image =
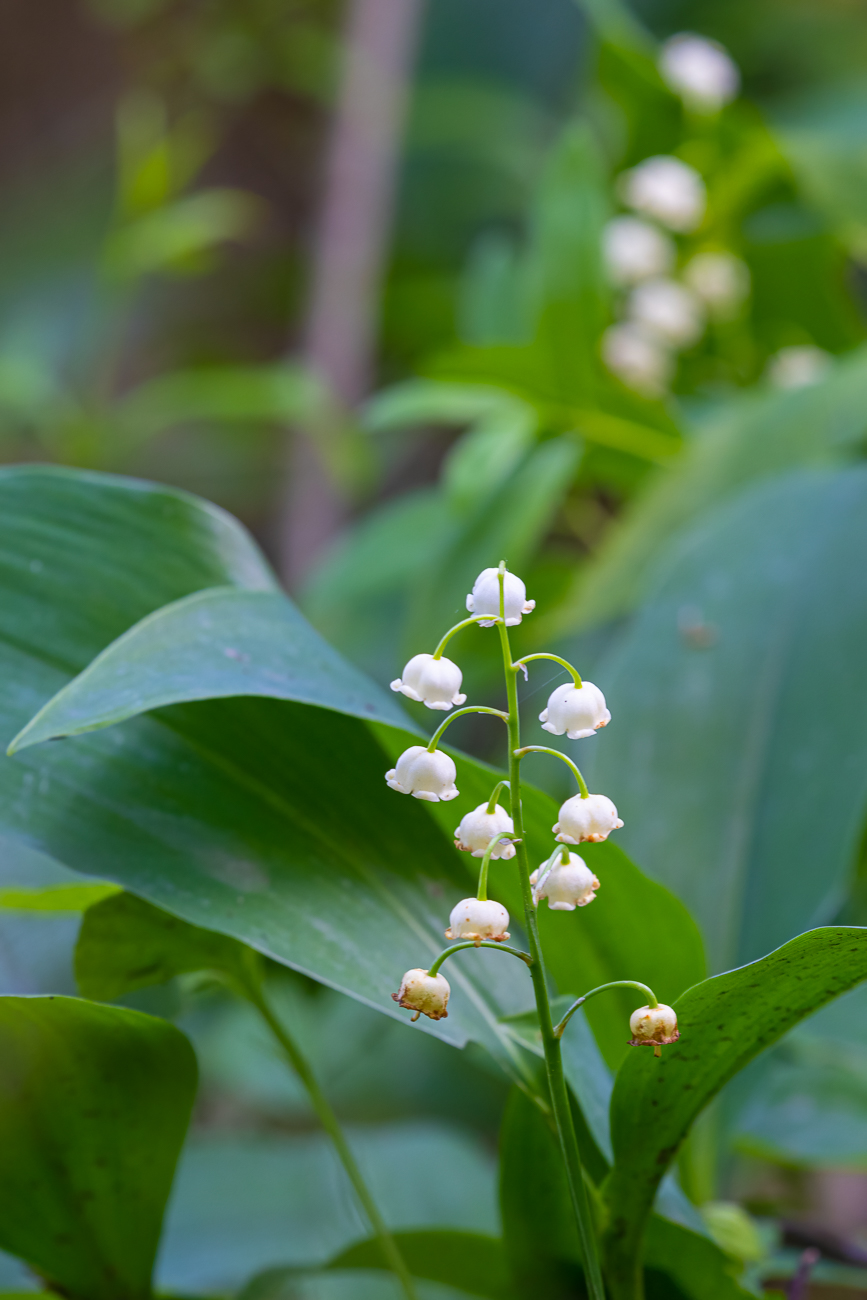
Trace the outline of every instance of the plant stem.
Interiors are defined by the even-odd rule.
[[[581,793],[581,798],[589,798],[589,792],[585,781],[580,771],[571,759],[561,751],[545,746],[526,746],[516,751],[515,756],[519,761],[525,754],[536,752],[549,754],[559,758],[568,766],[575,776]]]
[[[530,869],[524,836],[520,784],[520,728],[517,691],[518,666],[513,664],[504,616],[498,627],[503,655],[508,700],[509,770],[512,820],[516,837],[516,858],[519,868],[529,949],[532,960],[530,967],[542,1039],[552,1109],[582,1248],[586,1281],[590,1300],[605,1300],[597,1247],[595,1227],[590,1208],[562,1063],[560,1040],[554,1034],[536,913],[529,879]],[[500,590],[502,615],[504,602],[503,589],[505,566],[501,564]]]
[[[488,815],[493,815],[494,811],[497,806],[500,794],[504,788],[509,788],[509,780],[501,780],[494,788],[489,799],[486,811]]]
[[[647,1005],[653,1008],[658,1007],[658,1001],[652,990],[647,986],[639,982],[630,980],[620,980],[606,983],[593,989],[586,994],[578,998],[568,1009],[560,1021],[554,1028],[553,1032],[557,1038],[561,1037],[569,1020],[576,1010],[590,998],[608,989],[620,987],[634,987],[647,995],[648,1001]]]
[[[567,661],[563,658],[555,654],[548,652],[538,652],[525,656],[514,665],[515,669],[520,669],[523,665],[534,660],[545,659],[554,661],[558,663],[568,670],[572,676],[576,689],[582,689],[582,680],[577,670]]]
[[[263,992],[260,980],[250,980],[245,983],[244,993],[259,1013],[283,1051],[288,1061],[305,1088],[319,1120],[331,1141],[374,1233],[378,1240],[382,1255],[387,1266],[397,1277],[407,1300],[418,1300],[414,1283],[403,1257],[387,1227],[371,1192],[351,1151],[335,1114],[323,1093],[307,1060],[292,1037],[274,1013]]]
[[[489,616],[481,615],[474,615],[463,620],[449,630],[443,637],[438,644],[433,654],[433,659],[437,660],[441,658],[444,650],[450,639],[458,632],[464,628],[473,624],[478,624],[481,620],[490,621]]]
[[[448,716],[436,730],[431,738],[427,748],[432,754],[436,749],[439,740],[449,725],[460,716],[472,713],[482,713],[495,715],[508,722],[508,715],[502,711],[488,706],[467,706],[457,710]]]
[[[442,964],[451,956],[458,951],[469,948],[478,948],[482,947],[491,948],[504,952],[519,958],[528,965],[532,965],[533,958],[528,954],[504,944],[485,940],[467,940],[454,944],[440,953],[428,971],[428,975],[432,977],[437,975]]]
[[[513,838],[512,832],[499,832],[490,842],[483,855],[480,870],[479,879],[476,898],[481,901],[487,901],[487,885],[490,860],[497,844],[504,840]]]

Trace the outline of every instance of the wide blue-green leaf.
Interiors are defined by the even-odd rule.
[[[608,1275],[614,1300],[633,1298],[641,1259],[641,1238],[657,1187],[693,1121],[721,1087],[761,1051],[821,1005],[867,978],[867,928],[838,927],[810,931],[756,962],[698,984],[675,1003],[681,1037],[657,1059],[652,1052],[635,1049],[617,1075],[611,1106],[612,1138],[615,1161],[605,1192],[611,1214],[607,1235]]]
[[[867,803],[867,697],[863,683],[867,636],[864,572],[867,567],[867,469],[835,471],[805,471],[753,488],[683,536],[660,575],[656,591],[599,675],[617,721],[600,742],[593,782],[615,800],[626,824],[620,836],[625,848],[685,901],[703,928],[713,969],[755,958],[799,932],[832,919],[843,898]]]
[[[806,390],[753,393],[733,399],[689,442],[683,455],[659,475],[612,529],[593,561],[577,574],[573,588],[561,607],[550,617],[540,620],[539,634],[564,633],[599,624],[636,607],[652,582],[652,570],[666,545],[679,530],[748,485],[791,468],[845,461],[857,455],[867,429],[867,354],[861,349],[835,364],[827,379]]]
[[[104,1007],[65,997],[22,998],[0,997],[0,1139],[4,1151],[0,1180],[0,1247],[24,1259],[58,1291],[74,1300],[147,1300],[151,1293],[151,1277],[165,1205],[195,1095],[197,1063],[185,1037],[167,1022],[122,1009]]]

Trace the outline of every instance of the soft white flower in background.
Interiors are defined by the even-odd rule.
[[[480,900],[472,897],[461,901],[450,912],[450,926],[445,932],[445,937],[451,940],[470,939],[501,941],[509,938],[508,927],[509,915],[504,906],[492,900]]]
[[[392,997],[400,1006],[416,1011],[416,1016],[412,1018],[417,1020],[419,1013],[436,1020],[448,1017],[447,1005],[450,994],[450,986],[442,974],[431,977],[427,971],[420,968],[408,970],[404,975],[398,993],[393,993]]]
[[[673,156],[658,155],[646,159],[619,178],[619,189],[627,206],[651,216],[674,231],[687,232],[696,228],[703,217],[706,203],[706,191],[701,177],[695,169]]]
[[[429,752],[424,746],[411,746],[399,757],[395,768],[386,773],[386,780],[390,788],[422,800],[434,802],[451,800],[458,797],[459,792],[456,787],[456,767],[451,758],[442,751]]]
[[[636,324],[627,322],[609,327],[603,335],[601,346],[603,360],[607,368],[628,387],[649,398],[661,397],[666,390],[674,372],[674,363],[669,351],[662,346],[659,341]]]
[[[466,607],[469,612],[478,615],[488,615],[494,618],[499,617],[500,609],[499,569],[487,568],[479,575],[474,584],[472,593],[467,596]],[[504,579],[504,609],[506,626],[514,626],[521,623],[522,615],[531,613],[535,607],[535,601],[526,600],[526,588],[522,580],[512,573],[506,572]],[[492,626],[493,624],[482,621],[479,626]]]
[[[568,863],[563,863],[559,856],[553,867],[546,871],[544,864],[531,874],[530,882],[533,887],[533,900],[537,907],[541,899],[547,898],[551,910],[575,910],[592,902],[601,884],[580,856],[570,853]]]
[[[659,1004],[655,1009],[645,1005],[633,1012],[630,1018],[630,1029],[633,1034],[632,1045],[649,1045],[672,1044],[679,1036],[676,1014],[670,1006]]]
[[[631,285],[644,279],[668,273],[675,264],[676,250],[671,238],[650,223],[638,217],[625,215],[613,218],[606,224],[603,234],[603,253],[609,276],[615,285]]]
[[[406,664],[401,677],[391,682],[391,689],[402,693],[412,700],[423,703],[429,708],[439,710],[450,710],[453,706],[465,703],[466,695],[460,693],[462,673],[459,667],[448,658],[435,659],[432,654],[423,653],[415,656]]]
[[[569,739],[589,737],[610,721],[611,715],[606,706],[604,695],[593,683],[585,680],[580,688],[571,682],[560,686],[549,697],[547,706],[538,717],[544,729],[554,735],[567,735]]]
[[[487,812],[487,804],[483,803],[463,817],[455,832],[455,847],[461,850],[471,852],[473,857],[483,857],[492,839],[500,832],[513,832],[514,828],[512,819],[504,809],[497,803],[492,814]],[[509,859],[515,856],[515,846],[504,839],[495,844],[491,859]]]
[[[624,823],[618,818],[616,806],[605,795],[591,794],[585,798],[579,794],[566,801],[560,808],[558,821],[552,828],[558,841],[565,843],[576,844],[584,841],[599,842],[605,840],[611,831],[622,827]]]
[[[688,106],[699,111],[715,112],[737,96],[740,86],[740,71],[723,46],[714,41],[692,33],[682,33],[672,37],[663,45],[659,60],[660,72],[670,88],[680,95]]]
[[[700,338],[704,328],[704,308],[699,298],[686,286],[674,280],[660,278],[646,281],[636,286],[631,292],[628,304],[628,313],[631,319],[650,335],[655,336],[663,343],[675,348],[689,346]]]
[[[806,387],[816,383],[824,378],[832,363],[833,358],[829,353],[812,345],[784,347],[769,360],[766,373],[769,380],[776,387],[786,389]]]
[[[726,251],[710,251],[701,253],[693,257],[684,269],[684,280],[715,316],[723,318],[734,314],[750,293],[750,272],[743,260]]]

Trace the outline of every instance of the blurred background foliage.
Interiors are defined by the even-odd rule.
[[[864,449],[867,430],[867,25],[856,0],[638,0],[630,10],[608,0],[429,0],[420,20],[401,140],[362,306],[375,325],[375,347],[361,352],[362,391],[347,392],[310,346],[309,320],[347,48],[344,9],[333,0],[7,0],[0,8],[3,113],[0,140],[0,456],[118,471],[185,487],[228,507],[252,529],[318,630],[383,684],[457,619],[476,572],[505,555],[539,605],[515,638],[523,653],[553,641],[605,690],[618,724],[593,742],[592,778],[618,801],[629,854],[687,902],[702,927],[712,972],[752,959],[812,925],[867,922],[863,841],[867,756],[862,676],[867,633]],[[358,1235],[358,1223],[303,1099],[285,1080],[243,1009],[184,980],[132,1000],[184,1026],[199,1052],[204,1084],[163,1253],[162,1285],[191,1293],[231,1288],[264,1266],[324,1260]],[[749,1224],[718,1205],[737,1201],[762,1218],[833,1229],[838,1270],[862,1262],[856,1238],[867,1226],[867,1053],[862,992],[820,1013],[752,1066],[706,1115],[682,1160],[683,1184],[734,1257],[756,1262]],[[496,1232],[495,1142],[506,1087],[472,1048],[460,1054],[283,970],[275,988],[340,1113],[352,1126],[393,1225],[435,1224]],[[735,257],[742,291],[676,348],[650,385],[612,364],[611,331],[633,308],[602,254],[606,224],[626,211],[622,174],[654,155],[674,155],[702,177],[708,207],[695,227],[670,235],[681,282],[699,254]],[[3,992],[70,991],[75,917],[7,913],[0,924]],[[670,89],[658,70],[658,43],[683,30],[720,40],[741,70],[742,92],[718,112],[701,112]],[[491,664],[470,636],[459,650],[468,693],[492,697]],[[31,884],[45,864],[5,854],[3,888]],[[287,514],[305,496],[328,525],[309,539]],[[492,731],[465,719],[459,743],[487,759]],[[545,703],[545,682],[527,694],[528,723]],[[443,1185],[463,1187],[461,1204],[438,1197]],[[358,310],[351,284],[337,317]]]

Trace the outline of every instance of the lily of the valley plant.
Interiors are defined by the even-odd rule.
[[[572,912],[593,902],[600,882],[571,846],[601,841],[623,824],[612,801],[602,794],[591,794],[577,766],[562,752],[544,747],[520,745],[517,678],[531,660],[546,659],[559,663],[572,677],[552,693],[539,719],[547,731],[574,740],[590,737],[611,720],[602,692],[560,656],[540,651],[513,662],[508,630],[534,609],[522,581],[501,564],[482,571],[466,601],[470,616],[448,631],[432,654],[414,655],[391,688],[431,708],[451,712],[426,745],[409,747],[385,777],[391,789],[427,801],[446,801],[458,797],[456,765],[437,745],[450,722],[463,714],[480,712],[499,716],[507,726],[509,778],[496,784],[488,801],[466,815],[455,830],[455,847],[482,859],[476,897],[459,900],[451,910],[445,936],[452,941],[429,968],[407,970],[393,999],[415,1014],[437,1019],[446,1017],[451,988],[440,967],[455,954],[470,947],[493,947],[526,963],[532,980],[543,1044],[549,1094],[585,1260],[587,1284],[592,1300],[605,1300],[594,1226],[590,1211],[561,1058],[561,1037],[572,1013],[591,996],[613,986],[606,983],[577,1000],[558,1024],[553,1024],[537,921],[537,908],[545,898],[552,910]],[[576,778],[578,793],[564,802],[552,831],[555,841],[550,856],[533,870],[524,841],[520,777],[520,760],[530,752],[548,753],[567,763]],[[453,635],[473,624],[497,629],[503,659],[508,711],[473,705],[449,711],[467,698],[460,691],[463,676],[458,665],[442,656]],[[527,952],[507,945],[509,916],[505,907],[487,896],[490,862],[516,857],[522,886]],[[631,1045],[652,1045],[655,1055],[679,1037],[675,1012],[659,1003],[650,989],[636,981],[620,981],[640,989],[648,1001],[630,1016]],[[509,793],[510,816],[498,802],[506,789]]]

